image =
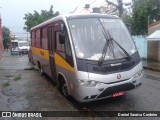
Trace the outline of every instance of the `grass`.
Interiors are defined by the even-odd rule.
[[[35,67],[31,67],[30,68],[26,68],[23,70],[36,70]]]
[[[2,84],[3,87],[8,87],[10,85],[9,81]]]
[[[20,75],[16,76],[13,80],[17,81],[20,80],[21,80],[21,75],[19,74]]]

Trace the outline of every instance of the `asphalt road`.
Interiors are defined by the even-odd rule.
[[[146,70],[144,71],[143,84],[140,88],[130,91],[125,95],[121,97],[117,98],[112,98],[98,101],[84,104],[78,104],[74,99],[69,100],[65,99],[51,82],[48,77],[40,75],[38,71],[33,69],[27,70],[24,69],[34,67],[29,63],[27,55],[21,56],[10,56],[9,52],[5,52],[5,53],[0,61],[0,111],[79,111],[83,110],[88,112],[90,116],[88,117],[71,117],[41,118],[46,120],[55,119],[66,120],[66,119],[70,120],[74,119],[93,120],[105,119],[110,120],[110,119],[117,120],[129,119],[133,120],[137,119],[144,120],[160,120],[160,118],[154,117],[155,118],[147,117],[130,117],[132,118],[124,117],[106,117],[98,117],[101,113],[95,111],[154,111],[160,111],[160,73]],[[21,118],[13,118],[18,120]],[[2,120],[5,118],[0,118]]]

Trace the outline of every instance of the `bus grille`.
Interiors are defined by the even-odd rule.
[[[93,71],[103,73],[108,73],[119,72],[123,70],[123,71],[126,70],[132,69],[135,65],[136,64],[135,61],[131,61],[133,62],[126,63],[122,63],[122,65],[114,66],[95,66],[93,67]]]

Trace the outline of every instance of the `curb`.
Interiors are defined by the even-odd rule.
[[[143,66],[143,68],[148,70],[160,72],[160,69],[156,68]]]

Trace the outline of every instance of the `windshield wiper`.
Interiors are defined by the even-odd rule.
[[[106,41],[106,42],[102,51],[102,55],[99,60],[98,63],[98,65],[102,65],[103,62],[105,58],[107,51],[107,50],[109,46],[110,39],[106,32],[106,31],[100,19],[99,20],[103,30],[102,32]]]
[[[109,46],[110,46],[110,42],[112,42],[112,48],[110,47],[111,50],[114,58],[115,59],[114,51],[113,48],[114,50],[113,43],[113,42],[117,44],[118,46],[126,55],[127,56],[126,59],[129,60],[131,59],[131,57],[125,49],[114,39],[113,40],[113,36],[112,38],[108,30],[106,31],[103,25],[99,19],[101,26],[102,24],[103,31],[102,32],[106,41],[106,42],[103,49],[102,54],[102,55],[99,60],[98,63],[98,65],[102,65],[102,64],[104,60]]]
[[[111,36],[108,30],[107,29],[108,36],[109,34],[109,39],[117,44],[120,49],[121,47],[121,50],[125,53],[127,57],[126,57],[128,61],[129,59],[130,61],[131,57],[125,49],[112,37]]]
[[[98,65],[102,65],[103,62],[105,58],[109,45],[110,39],[107,38],[107,34],[103,31],[102,32],[105,38],[106,42],[102,51],[102,55],[99,60],[98,63]]]

